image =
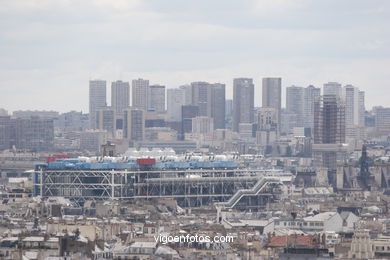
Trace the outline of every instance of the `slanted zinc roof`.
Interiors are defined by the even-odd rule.
[[[129,248],[156,248],[157,244],[156,242],[141,242],[137,241],[139,242],[135,242],[129,246],[131,247]]]
[[[339,213],[335,212],[324,212],[313,216],[306,217],[305,216],[304,221],[312,221],[321,222],[325,221],[329,219],[335,215]]]

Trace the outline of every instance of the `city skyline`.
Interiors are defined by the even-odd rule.
[[[319,87],[329,81],[337,81],[344,85],[351,84],[366,92],[367,108],[377,105],[389,106],[386,98],[390,93],[390,80],[387,76],[386,67],[390,67],[388,43],[389,27],[388,22],[390,3],[386,1],[369,2],[365,1],[266,1],[198,1],[184,4],[176,1],[164,1],[164,5],[153,1],[86,1],[82,3],[67,1],[41,1],[32,2],[22,1],[6,2],[0,7],[1,37],[0,88],[2,92],[0,99],[2,106],[10,111],[22,109],[57,110],[63,112],[70,110],[67,100],[72,100],[72,109],[87,111],[88,79],[102,78],[110,82],[118,80],[129,81],[136,78],[145,78],[171,89],[195,81],[219,82],[226,85],[227,99],[232,97],[232,78],[246,77],[253,78],[255,86],[260,87],[262,77],[282,77],[284,88],[293,85],[305,87],[312,85]],[[256,91],[255,106],[261,106],[261,92]]]
[[[390,0],[203,0],[191,1],[169,0],[18,0],[0,2],[0,191],[0,259],[46,260],[195,259],[269,259],[390,259],[390,76]]]
[[[89,109],[90,111],[88,100],[89,96],[88,91],[88,84],[99,81],[104,82],[107,84],[105,92],[106,106],[112,106],[112,85],[118,82],[127,83],[138,80],[141,78],[136,78],[128,80],[118,79],[110,81],[105,79],[98,78],[89,80],[86,87],[87,91],[87,95],[83,101],[83,106],[86,109],[75,109],[74,102],[72,107],[67,106],[63,109],[59,109],[40,107],[33,108],[23,105],[12,110],[5,106],[1,107],[0,108],[5,110],[10,114],[16,111],[54,111],[64,113],[71,111],[81,111],[88,114]],[[287,92],[289,88],[294,87],[302,88],[313,87],[320,89],[322,94],[324,91],[324,86],[330,83],[335,83],[340,85],[340,90],[346,87],[351,86],[361,90],[365,94],[370,92],[355,86],[354,84],[348,83],[342,83],[335,81],[331,82],[325,82],[319,86],[310,84],[304,85],[303,86],[294,84],[290,85],[285,85],[282,81],[281,90],[281,106],[283,109],[287,108]],[[160,83],[149,84],[153,87],[155,86],[164,87],[165,91],[165,111],[167,111],[167,102],[168,90],[175,90],[184,86],[189,86],[193,83],[202,82],[212,85],[216,85],[220,84],[226,86],[231,85],[220,82],[194,81],[185,83],[179,86],[171,87],[166,87]],[[280,77],[265,77],[260,79],[260,85],[254,84],[254,108],[261,108],[263,96],[262,83],[263,79],[272,78],[279,78],[283,81],[285,80]],[[377,103],[370,105],[366,98],[364,98],[366,111],[370,111],[374,107],[387,107],[387,104]],[[233,100],[234,92],[233,94],[233,83],[230,88],[226,88],[226,96],[225,100]],[[130,83],[129,87],[130,91],[129,106],[133,106],[133,87]],[[253,78],[247,78],[253,80],[253,83],[257,81]],[[141,79],[143,80],[150,81],[149,79]],[[232,82],[236,79],[235,77]]]

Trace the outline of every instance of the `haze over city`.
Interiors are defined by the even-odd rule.
[[[390,50],[390,0],[189,0],[16,0],[0,2],[0,260],[83,260],[174,259],[287,260],[298,259],[315,260],[390,259]]]
[[[389,106],[388,97],[390,93],[388,71],[389,66],[390,3],[386,1],[286,1],[282,0],[244,1],[110,1],[106,0],[88,1],[7,1],[0,4],[0,74],[1,106],[10,111],[22,109],[41,109],[65,112],[71,110],[88,111],[88,80],[93,79],[103,79],[109,82],[120,79],[126,81],[138,78],[147,78],[152,83],[165,85],[169,89],[195,81],[219,82],[226,84],[226,98],[232,98],[233,77],[250,77],[254,79],[255,89],[255,106],[261,106],[261,78],[266,77],[281,77],[283,88],[293,85],[305,87],[312,84],[318,87],[329,81],[351,84],[366,92],[366,109],[378,105]]]

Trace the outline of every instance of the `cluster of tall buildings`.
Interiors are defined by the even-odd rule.
[[[347,130],[347,135],[355,139],[355,129],[364,126],[364,116],[365,112],[364,97],[364,92],[359,90],[358,88],[351,85],[347,85],[343,87],[338,83],[334,82],[330,82],[323,85],[323,96],[335,96],[345,107],[345,122]],[[321,89],[310,86],[306,88],[294,86],[286,87],[286,114],[292,114],[293,122],[294,127],[306,127],[314,129],[314,109],[315,101],[318,100],[321,95]],[[288,131],[292,129],[287,129]]]
[[[351,85],[347,85],[343,87],[340,83],[334,82],[329,82],[323,85],[323,93],[321,96],[321,89],[310,86],[306,88],[294,86],[287,87],[286,92],[286,120],[288,126],[283,129],[287,134],[292,132],[295,127],[303,127],[308,129],[313,142],[313,156],[317,166],[335,169],[338,160],[342,160],[345,153],[346,148],[343,144],[355,142],[357,140],[364,140],[366,136],[364,119],[365,115],[364,92]]]
[[[132,81],[131,91],[129,82],[117,81],[111,83],[111,106],[107,105],[106,87],[107,83],[103,80],[91,80],[89,84],[89,101],[90,129],[106,130],[110,135],[110,137],[119,138],[127,138],[133,140],[142,140],[144,135],[145,119],[145,112],[150,111],[161,113],[165,113],[165,86],[155,85],[149,85],[149,80],[137,79]],[[130,92],[131,94],[131,107],[130,104]]]
[[[140,79],[133,80],[130,87],[129,82],[116,81],[111,84],[111,106],[107,106],[106,87],[106,81],[98,80],[90,81],[90,128],[108,131],[113,137],[135,140],[144,140],[146,128],[159,127],[161,131],[171,130],[176,131],[178,140],[185,140],[186,134],[207,135],[219,129],[227,129],[235,133],[238,139],[255,141],[257,145],[272,149],[280,136],[293,135],[301,135],[310,139],[322,153],[337,150],[334,145],[345,143],[356,140],[362,140],[366,137],[365,126],[365,115],[364,92],[351,85],[344,86],[336,82],[329,82],[323,85],[323,94],[320,89],[311,85],[307,87],[293,86],[286,87],[286,106],[282,109],[282,78],[262,78],[262,104],[260,108],[255,108],[255,92],[259,91],[251,78],[237,78],[233,80],[233,100],[226,100],[226,86],[220,83],[196,82],[176,88],[171,88],[166,91],[165,86],[155,85],[150,85],[148,80]],[[322,158],[321,165],[327,165],[325,156],[317,156]],[[380,116],[382,111],[379,107],[378,113]],[[385,112],[381,118],[387,117]],[[331,149],[329,144],[334,144]]]
[[[90,81],[89,101],[90,115],[90,128],[105,130],[112,134],[113,137],[121,137],[133,140],[142,140],[144,135],[144,129],[145,125],[150,125],[153,127],[164,127],[168,124],[172,125],[176,125],[175,129],[181,137],[184,132],[192,132],[192,119],[196,117],[206,117],[206,119],[194,119],[199,123],[194,127],[202,128],[201,124],[207,123],[212,126],[212,130],[225,128],[225,85],[217,83],[213,84],[205,82],[195,82],[190,85],[180,87],[176,89],[169,89],[167,92],[167,101],[168,105],[166,110],[166,93],[165,86],[157,85],[150,85],[148,80],[138,79],[132,81],[131,90],[128,82],[117,81],[112,83],[111,90],[111,106],[107,106],[106,89],[106,81],[100,80],[94,80]],[[158,115],[162,115],[162,122],[158,123]],[[130,92],[131,94],[131,105],[130,102]]]
[[[322,161],[319,165],[326,165],[325,152],[340,150],[340,144],[346,143],[354,145],[359,141],[366,140],[368,134],[386,135],[390,133],[390,109],[383,107],[374,107],[371,112],[365,110],[365,93],[355,86],[331,82],[325,83],[322,89],[311,85],[307,87],[289,86],[282,90],[282,79],[277,77],[262,79],[261,86],[255,86],[252,78],[233,78],[232,99],[227,99],[227,90],[225,84],[199,81],[169,89],[161,85],[151,84],[145,79],[135,79],[128,82],[119,80],[111,83],[110,92],[106,80],[90,80],[89,85],[89,114],[73,111],[61,114],[53,111],[14,111],[11,117],[6,110],[0,110],[0,146],[5,150],[13,146],[22,149],[50,150],[54,141],[54,148],[77,148],[91,150],[97,150],[102,143],[110,139],[120,140],[127,145],[143,141],[192,141],[203,147],[217,146],[222,150],[233,150],[241,152],[248,152],[247,147],[257,147],[254,151],[277,155],[274,151],[285,150],[292,144],[286,136],[300,137],[302,142],[311,146],[306,155],[317,154]],[[39,135],[37,130],[31,130],[37,137],[41,136],[39,141],[29,137],[22,137],[23,131],[16,129],[16,120],[29,120],[28,127],[40,129],[41,120],[52,120],[49,133],[45,127],[44,134]],[[260,107],[255,106],[260,100],[254,100],[257,92],[262,94]],[[285,107],[281,96],[285,90]]]

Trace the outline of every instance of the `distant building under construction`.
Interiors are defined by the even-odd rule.
[[[315,167],[325,167],[331,170],[335,170],[337,166],[337,161],[342,160],[346,150],[345,139],[345,106],[340,97],[333,95],[325,95],[320,97],[315,101],[314,110],[314,135],[313,154]]]

